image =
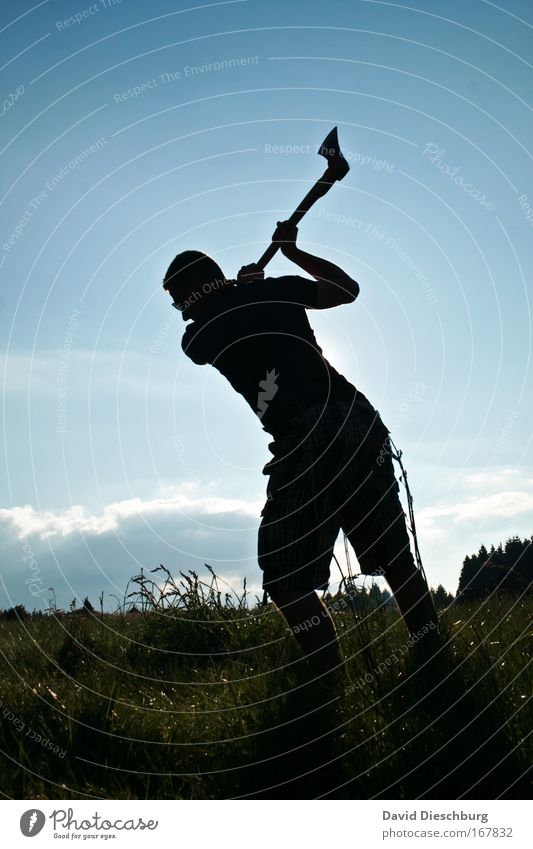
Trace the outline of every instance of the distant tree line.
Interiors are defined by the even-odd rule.
[[[504,545],[500,543],[496,549],[492,544],[489,550],[482,544],[477,554],[466,556],[463,562],[456,596],[446,590],[442,584],[431,590],[437,610],[441,610],[458,600],[482,597],[493,592],[503,591],[518,594],[533,591],[533,537],[522,539],[513,535]],[[356,587],[348,582],[346,587],[333,595],[326,593],[326,601],[336,611],[353,609],[357,613],[386,604],[394,604],[394,599],[386,588],[381,589],[375,582],[368,587]],[[78,609],[76,598],[70,603],[68,613],[53,607],[45,611],[28,612],[22,604],[0,611],[0,620],[9,621],[50,616],[95,615],[95,609],[87,597]],[[128,612],[138,614],[139,610],[134,607]]]
[[[504,591],[517,593],[530,592],[533,584],[533,537],[521,539],[517,536],[512,536],[504,545],[500,543],[496,549],[493,544],[488,551],[484,544],[479,549],[478,553],[465,557],[460,575],[457,593],[457,598],[465,598],[482,595],[496,591]]]
[[[69,610],[67,613],[54,607],[44,610],[34,610],[30,612],[26,610],[25,606],[20,604],[8,609],[0,610],[0,620],[9,621],[23,620],[29,618],[40,618],[46,616],[76,616],[83,615],[90,616],[94,614],[95,610],[87,596],[81,607],[77,608],[77,601],[75,598],[69,606]]]

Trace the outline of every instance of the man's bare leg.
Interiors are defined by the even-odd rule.
[[[290,781],[288,798],[315,798],[322,790],[330,790],[340,784],[336,758],[343,755],[344,740],[339,712],[346,703],[342,697],[349,685],[333,621],[328,611],[314,590],[300,591],[285,591],[268,589],[271,598],[284,617],[304,655],[297,668],[295,688],[286,693],[283,704],[282,721],[275,731],[269,751],[269,758],[276,757],[277,774],[284,776],[285,782]]]
[[[314,591],[269,590],[270,596],[285,618],[295,638],[318,676],[331,674],[341,682],[345,674],[344,663],[333,621],[327,609]]]
[[[406,626],[411,636],[425,627],[434,630],[438,625],[437,615],[430,591],[422,573],[413,563],[408,560],[397,564],[393,564],[387,571],[385,575]]]

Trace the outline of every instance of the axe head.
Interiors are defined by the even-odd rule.
[[[343,180],[350,168],[340,149],[337,131],[337,126],[327,135],[320,147],[318,153],[326,158],[328,163],[328,170],[333,181]]]

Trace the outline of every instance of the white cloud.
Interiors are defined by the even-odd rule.
[[[502,487],[514,485],[519,481],[523,474],[521,470],[512,467],[508,468],[503,468],[490,472],[480,472],[469,474],[464,476],[463,481],[464,485],[471,489],[482,489],[484,490],[496,488],[501,491]]]
[[[443,565],[446,560],[459,563],[468,551],[484,543],[488,545],[499,541],[515,533],[529,535],[533,530],[533,494],[515,486],[528,487],[529,481],[522,471],[504,468],[488,473],[482,472],[463,477],[462,481],[470,491],[475,486],[479,494],[470,496],[460,493],[463,497],[454,502],[425,507],[416,511],[416,523],[423,550],[429,552],[430,559]],[[515,488],[510,487],[514,482]]]
[[[416,512],[415,517],[417,532],[424,544],[432,544],[444,541],[446,534],[444,529],[435,524],[435,517],[431,513],[432,508],[426,508]]]
[[[455,524],[467,521],[514,517],[518,514],[533,512],[533,494],[517,491],[506,491],[499,493],[467,500],[456,504],[425,508],[419,512],[426,522],[443,517],[450,517]]]
[[[161,495],[151,499],[134,498],[107,504],[99,515],[88,515],[82,505],[74,505],[61,512],[37,511],[30,505],[0,510],[0,519],[10,524],[20,539],[36,534],[42,539],[57,535],[64,537],[77,532],[89,535],[98,535],[118,530],[120,524],[129,520],[142,518],[148,521],[154,517],[163,517],[175,514],[184,517],[195,517],[195,521],[201,521],[203,517],[239,515],[243,518],[256,520],[262,507],[262,503],[222,497],[194,497],[191,493],[191,483],[184,487],[185,492],[175,491],[165,497]]]

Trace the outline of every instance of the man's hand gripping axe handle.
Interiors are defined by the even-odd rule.
[[[328,135],[317,152],[327,159],[328,167],[322,176],[304,198],[288,220],[289,224],[296,225],[318,199],[326,194],[334,183],[343,179],[348,172],[350,167],[340,150],[336,126]],[[260,269],[264,269],[280,247],[279,243],[272,242],[256,264]]]

